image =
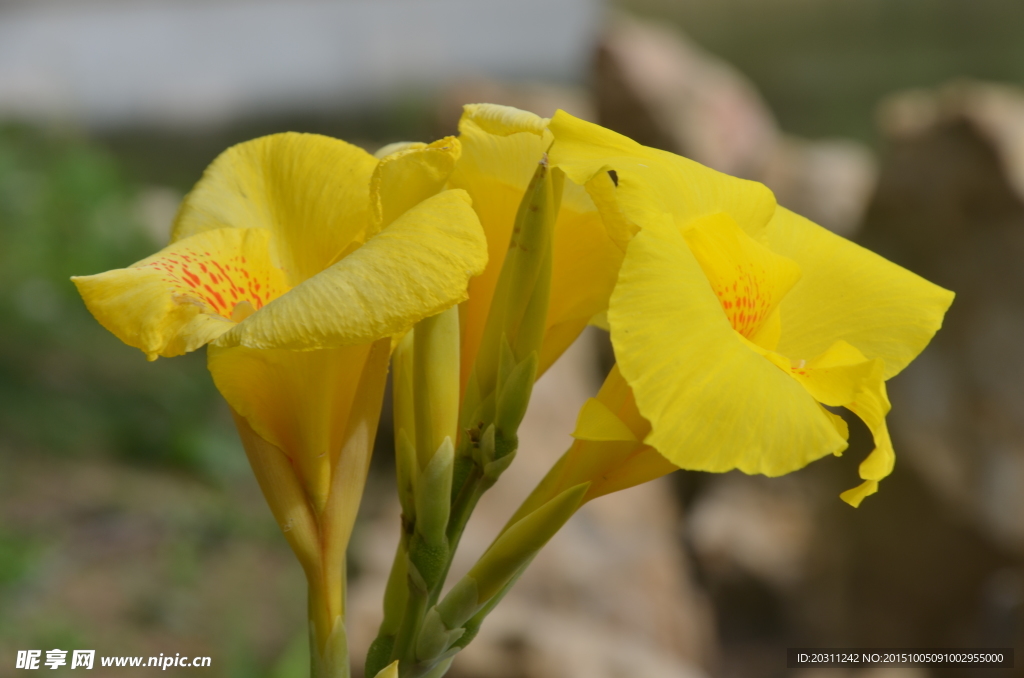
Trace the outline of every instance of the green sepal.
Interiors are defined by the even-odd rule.
[[[552,246],[549,244],[543,258],[536,285],[529,299],[521,322],[513,349],[516,357],[520,360],[530,353],[539,349],[542,343],[546,329],[547,317],[550,295],[553,258]]]
[[[587,481],[566,490],[520,520],[498,537],[467,574],[477,581],[479,600],[486,601],[499,592],[516,573],[565,523],[579,507],[590,485]]]
[[[465,633],[463,628],[448,629],[443,622],[435,606],[428,611],[421,626],[416,648],[416,657],[418,661],[428,663],[437,659]]]
[[[517,363],[516,359],[506,335],[502,333],[499,351],[498,374],[495,391],[499,394]]]
[[[386,585],[383,600],[383,618],[379,631],[380,636],[388,635],[392,636],[396,635],[403,619],[409,595],[407,586],[408,570],[407,544],[408,538],[404,533],[401,537]]]
[[[496,446],[495,442],[496,434],[496,429],[494,424],[490,424],[483,433],[473,450],[473,459],[482,469],[496,458]]]
[[[443,657],[438,661],[440,662],[421,677],[423,678],[441,678],[445,676],[453,661],[455,653],[452,653],[451,656]]]
[[[481,606],[473,616],[463,624],[465,632],[454,645],[460,649],[465,648],[477,635],[484,620],[512,588],[528,567],[533,557],[524,562],[513,576],[498,593]]]
[[[322,654],[320,651],[313,630],[313,623],[310,624],[311,654],[311,675],[316,678],[349,678],[350,674],[347,639],[343,618],[339,615],[334,621],[331,633],[327,639]]]
[[[482,399],[479,384],[475,370],[473,370],[467,382],[463,395],[460,411],[460,420],[459,422],[460,430],[464,432],[473,428],[481,422],[473,419],[481,405]]]
[[[514,460],[517,451],[514,446],[511,450],[495,460],[488,463],[483,467],[483,474],[485,478],[493,484],[500,476],[511,464]]]
[[[416,515],[415,529],[425,542],[436,549],[444,543],[450,512],[454,457],[454,450],[451,438],[446,437],[434,453],[426,467],[419,476],[416,485],[415,497]]]
[[[475,579],[468,575],[459,580],[436,607],[440,618],[448,629],[453,629],[461,627],[477,612],[480,607],[479,588]]]
[[[416,565],[411,552],[406,554],[406,566],[407,578],[410,588],[417,592],[426,593],[429,589],[425,578],[421,573],[419,567]]]
[[[380,635],[371,644],[367,653],[364,674],[366,676],[376,676],[391,664],[391,654],[394,646],[395,638],[392,634],[386,636]]]
[[[497,386],[502,336],[505,335],[515,355],[520,359],[539,348],[538,339],[532,335],[525,344],[520,338],[520,328],[525,324],[529,329],[544,321],[544,317],[526,319],[527,312],[545,316],[550,288],[550,280],[538,284],[540,276],[549,276],[553,230],[561,199],[562,174],[549,171],[546,154],[540,162],[522,198],[514,222],[508,250],[497,281],[475,366],[481,394],[493,392]],[[544,299],[533,299],[539,293]]]
[[[506,432],[502,431],[498,431],[495,440],[495,457],[499,460],[506,457],[511,457],[517,451],[519,442],[517,431]]]
[[[409,557],[410,563],[416,570],[425,586],[424,591],[431,591],[439,584],[447,569],[449,553],[447,540],[443,538],[440,544],[432,545],[417,536],[411,540]]]
[[[398,432],[395,446],[396,458],[396,480],[399,498],[403,514],[407,521],[414,522],[416,518],[416,509],[415,490],[419,475],[419,471],[415,445],[411,437],[403,427]]]
[[[511,371],[507,379],[504,383],[496,404],[495,419],[495,425],[499,431],[507,436],[516,432],[526,413],[536,376],[538,364],[538,352],[532,351],[527,358],[517,364]]]
[[[476,464],[475,460],[470,456],[458,456],[455,461],[453,471],[453,476],[451,500],[453,504],[459,493],[469,477]]]

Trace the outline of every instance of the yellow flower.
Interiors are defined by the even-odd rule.
[[[217,158],[180,206],[169,247],[127,268],[73,279],[93,315],[121,340],[144,351],[149,359],[178,355],[210,343],[207,360],[215,383],[231,407],[248,456],[277,521],[307,573],[311,592],[311,615],[322,654],[337,640],[344,603],[344,554],[362,492],[378,420],[392,338],[417,322],[466,299],[468,278],[482,271],[487,260],[484,236],[466,191],[444,189],[461,147],[455,138],[408,148],[380,160],[345,142],[315,135],[278,134],[235,146]]]
[[[465,386],[480,348],[487,316],[509,244],[515,218],[525,191],[543,155],[551,145],[553,137],[547,127],[549,120],[511,107],[480,104],[466,106],[458,128],[463,151],[452,175],[451,185],[468,191],[487,237],[489,257],[485,272],[470,281],[469,300],[462,306],[462,379]],[[591,319],[605,310],[624,251],[608,233],[591,198],[583,187],[567,182],[563,189],[560,210],[553,230],[552,275],[550,296],[537,374],[542,374],[576,338]]]
[[[773,476],[789,473],[827,454],[839,454],[847,447],[846,422],[825,408],[843,406],[857,414],[873,432],[876,448],[859,467],[863,484],[841,496],[855,507],[890,473],[895,459],[884,418],[890,407],[883,382],[900,372],[930,341],[954,295],[778,206],[765,186],[719,174],[681,157],[641,146],[629,139],[559,112],[548,126],[556,140],[550,159],[574,181],[589,186],[611,172],[618,187],[596,201],[610,226],[632,235],[609,306],[608,317],[619,370],[634,394],[638,415],[650,423],[650,431],[638,438],[681,468],[719,472],[734,469]],[[577,433],[595,428],[584,411]]]

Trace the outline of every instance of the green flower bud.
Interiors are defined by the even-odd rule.
[[[444,544],[450,509],[454,456],[454,448],[450,437],[445,437],[420,475],[417,480],[415,494],[416,518],[416,532],[428,544],[435,548]]]
[[[460,387],[459,320],[457,305],[421,321],[416,327],[414,338],[413,383],[415,395],[416,442],[420,468],[425,467],[445,438],[456,439],[458,430],[459,394]]]

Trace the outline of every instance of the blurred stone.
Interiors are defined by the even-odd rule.
[[[599,499],[583,508],[543,550],[503,602],[488,619],[477,638],[457,657],[450,674],[454,678],[609,678],[624,676],[699,678],[716,659],[713,623],[709,605],[693,585],[679,542],[679,511],[668,482],[656,482]],[[594,336],[586,333],[537,384],[521,433],[520,450],[515,463],[482,501],[467,529],[449,581],[456,581],[476,560],[523,499],[568,446],[578,408],[598,387]],[[363,576],[353,585],[350,607],[350,642],[356,657],[364,653],[380,621],[380,602],[397,535],[398,511],[394,505],[378,522],[361,528],[355,550]]]
[[[813,538],[813,507],[799,483],[790,478],[769,479],[732,473],[722,476],[697,498],[690,512],[686,530],[691,545],[705,572],[721,578],[729,576],[729,571],[738,569],[781,590],[793,590],[803,582],[808,551]]]
[[[881,106],[879,120],[890,148],[864,234],[868,246],[958,294],[942,328],[925,354],[892,383],[893,413],[892,426],[909,461],[947,502],[970,517],[980,529],[1006,547],[1024,554],[1024,352],[1024,214],[1024,91],[1005,86],[961,82],[933,91],[915,91],[895,96]]]
[[[805,141],[782,135],[774,118],[754,86],[734,68],[698,48],[673,29],[621,16],[612,21],[596,54],[595,92],[599,122],[644,144],[678,153],[725,173],[764,182],[774,191],[780,203],[845,236],[855,232],[876,178],[874,160],[867,148],[853,141]]]
[[[597,53],[595,87],[600,122],[644,144],[670,150],[729,174],[749,177],[761,174],[767,159],[778,142],[778,132],[772,115],[752,85],[732,67],[701,50],[671,28],[618,15],[609,25]]]
[[[845,237],[853,237],[860,226],[866,208],[874,191],[877,172],[876,161],[870,150],[859,142],[843,139],[835,139],[808,141],[784,134],[767,162],[763,174],[755,178],[772,188],[779,203]]]

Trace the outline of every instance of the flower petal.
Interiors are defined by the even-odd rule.
[[[285,133],[263,137],[234,146],[217,157],[182,203],[174,224],[172,242],[207,230],[225,228],[264,228],[272,233],[272,253],[276,264],[286,271],[290,285],[296,285],[326,268],[355,240],[361,238],[369,223],[369,182],[378,160],[358,147],[336,139],[312,134]]]
[[[760,239],[762,230],[775,211],[774,195],[764,185],[722,174],[680,156],[643,146],[628,138],[594,124],[583,121],[559,110],[548,125],[556,140],[549,155],[552,165],[559,167],[576,183],[585,185],[600,174],[613,170],[618,202],[625,217],[639,228],[660,219],[662,213],[670,213],[678,226],[685,226],[698,217],[726,212],[753,237]]]
[[[89,309],[101,324],[127,344],[143,350],[151,361],[158,356],[170,357],[191,351],[215,339],[232,328],[236,321],[284,293],[287,288],[283,272],[271,264],[269,250],[269,233],[261,229],[220,229],[207,231],[178,241],[159,252],[128,267],[90,276],[72,278]]]
[[[463,308],[462,375],[467,380],[474,363],[497,281],[509,244],[512,226],[524,192],[543,154],[551,144],[552,138],[547,129],[548,120],[514,108],[490,105],[468,105],[460,122],[460,138],[464,151],[452,176],[452,185],[468,190],[487,236],[489,253],[488,269],[470,282],[470,298]],[[581,186],[567,182],[564,187],[559,215],[554,228],[551,294],[538,372],[543,373],[576,338],[592,317],[605,309],[622,255],[610,237],[591,199]]]
[[[807,359],[825,352],[836,340],[843,340],[854,346],[869,359],[880,358],[885,362],[884,378],[888,379],[898,373],[921,352],[941,326],[943,315],[952,302],[954,294],[861,247],[827,231],[804,218],[780,207],[767,228],[767,243],[772,250],[796,261],[804,275],[780,303],[782,334],[776,350],[794,359]]]
[[[825,353],[805,363],[801,361],[790,365],[790,374],[801,383],[818,402],[834,407],[846,406],[855,400],[859,392],[870,382],[880,382],[884,363],[880,359],[868,360],[853,346],[843,341],[837,341]]]
[[[542,374],[571,345],[594,316],[605,311],[613,289],[624,252],[613,241],[596,208],[584,188],[571,182],[565,182],[559,215],[554,228],[551,293],[547,315],[545,337],[542,345],[538,374]]]
[[[578,440],[601,441],[615,441],[638,442],[637,438],[627,425],[606,405],[596,398],[589,398],[579,412],[575,429],[572,435]]]
[[[875,448],[859,466],[859,475],[865,482],[856,488],[844,492],[840,496],[843,500],[855,507],[867,496],[877,491],[879,481],[886,477],[892,472],[895,462],[895,454],[885,420],[885,416],[891,408],[884,383],[881,379],[881,372],[879,368],[875,379],[859,393],[855,401],[845,406],[859,416],[872,432],[875,444]]]
[[[442,191],[445,187],[461,152],[460,142],[455,137],[447,137],[429,144],[412,144],[393,150],[383,157],[373,173],[370,186],[370,197],[373,208],[373,223],[366,236],[371,236],[387,226],[404,213],[422,201]]]
[[[799,383],[749,346],[749,342],[733,330],[704,273],[678,230],[667,217],[645,226],[629,245],[609,309],[612,339],[621,373],[632,388],[639,411],[653,426],[645,441],[681,468],[721,472],[732,469],[774,476],[793,471],[824,455],[840,451],[847,446],[829,417]]]
[[[465,299],[468,279],[482,271],[486,263],[486,244],[478,220],[464,191],[448,190],[422,202],[342,260],[298,286],[220,337],[217,345],[300,349],[329,348],[367,343],[383,337],[399,335],[418,321]]]
[[[550,142],[550,135],[545,139],[544,119],[516,109],[484,105],[465,106],[459,125],[462,153],[451,178],[451,186],[465,190],[470,196],[486,236],[488,252],[487,268],[469,283],[469,298],[461,310],[462,340],[461,371],[463,382],[469,378],[482,338],[487,316],[509,244],[514,220],[525,190],[543,154]]]
[[[733,328],[742,335],[753,340],[773,314],[780,301],[800,277],[800,269],[792,260],[778,255],[746,235],[729,215],[722,213],[698,219],[682,234],[705,274]],[[778,339],[773,331],[771,339]]]
[[[246,419],[232,410],[239,435],[257,481],[280,528],[307,573],[317,573],[321,558],[321,541],[316,518],[304,488],[299,481],[291,461],[280,449],[255,433]]]
[[[330,486],[332,461],[340,454],[353,402],[370,346],[370,344],[313,351],[293,351],[278,349],[260,350],[243,347],[222,348],[212,345],[208,352],[208,366],[218,389],[235,412],[245,419],[258,436],[283,452],[290,458],[314,507],[320,511],[326,503]]]

